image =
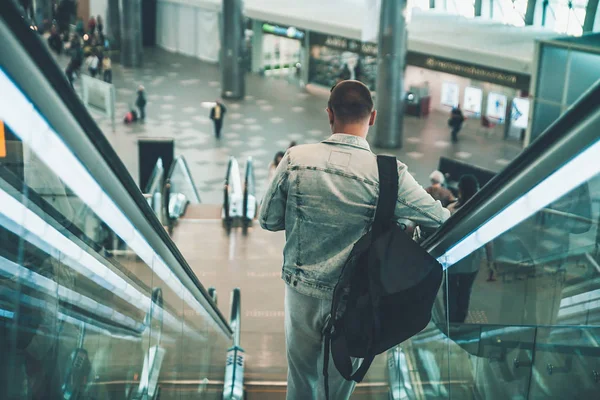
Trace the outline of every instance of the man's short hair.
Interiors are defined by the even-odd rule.
[[[445,180],[444,174],[440,171],[438,170],[436,170],[432,172],[429,177],[431,182],[434,183],[443,184]]]
[[[328,103],[328,107],[333,113],[335,117],[342,122],[347,123],[355,123],[363,120],[370,116],[374,105],[369,88],[361,82],[353,80],[346,80],[339,83],[332,88]]]

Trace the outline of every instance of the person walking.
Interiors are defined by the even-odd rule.
[[[109,54],[105,55],[102,62],[103,76],[103,80],[108,83],[112,83],[112,64],[111,59]]]
[[[459,104],[451,110],[451,116],[448,122],[449,126],[452,128],[451,133],[452,142],[458,142],[458,134],[462,128],[465,119]]]
[[[452,192],[443,186],[445,179],[444,174],[440,171],[436,170],[431,173],[430,178],[431,185],[425,189],[434,199],[440,201],[444,207],[447,207],[448,205],[456,200]]]
[[[282,277],[285,283],[285,331],[288,365],[287,400],[324,399],[323,375],[318,361],[323,358],[323,332],[332,304],[333,290],[353,246],[369,229],[373,223],[379,192],[379,178],[377,160],[366,139],[370,127],[374,124],[376,117],[370,90],[361,81],[341,81],[332,89],[327,108],[327,112],[332,135],[321,143],[300,145],[289,148],[278,166],[261,205],[259,220],[261,227],[270,231],[285,231],[286,243],[283,250],[284,256]],[[407,219],[424,228],[437,228],[451,215],[422,188],[408,172],[406,165],[398,162],[399,188],[394,220]],[[328,366],[330,399],[348,399],[356,383],[344,379],[331,361]]]
[[[221,139],[220,138],[224,117],[227,110],[221,100],[217,100],[214,107],[212,107],[210,114],[210,119],[214,122],[215,135],[217,139]]]
[[[145,107],[147,102],[146,99],[145,94],[145,90],[144,86],[140,85],[138,88],[137,93],[137,97],[136,102],[135,104],[139,111],[139,119],[144,121],[145,117]]]
[[[93,78],[97,75],[99,66],[100,65],[98,55],[97,57],[96,51],[97,50],[93,49],[92,54],[87,58],[86,62],[88,66],[88,70],[91,77]]]

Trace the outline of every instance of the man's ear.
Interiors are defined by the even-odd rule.
[[[371,114],[369,122],[369,126],[373,126],[376,120],[377,115],[377,111],[375,110],[373,110]]]
[[[334,123],[335,118],[333,112],[330,108],[326,108],[326,112],[327,110],[330,125],[333,125]]]

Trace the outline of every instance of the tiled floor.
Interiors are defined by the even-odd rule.
[[[144,67],[140,69],[125,69],[115,64],[113,74],[117,97],[117,130],[113,133],[108,120],[91,112],[134,177],[138,176],[137,140],[143,137],[167,137],[176,139],[176,153],[186,156],[204,203],[221,203],[221,187],[229,155],[238,158],[242,171],[247,157],[254,157],[258,195],[264,192],[268,165],[277,151],[286,149],[290,142],[309,143],[324,139],[330,134],[325,111],[326,99],[308,94],[295,83],[278,78],[265,78],[255,75],[247,75],[247,96],[242,102],[225,101],[228,108],[221,141],[214,138],[207,102],[213,101],[220,95],[218,66],[204,63],[195,59],[156,49],[146,49]],[[409,116],[405,118],[404,147],[400,150],[380,152],[395,155],[408,165],[409,169],[422,184],[427,184],[429,173],[436,168],[440,156],[450,157],[493,170],[500,170],[521,151],[521,144],[501,140],[502,133],[498,131],[488,137],[479,127],[478,120],[467,121],[458,144],[450,143],[446,114],[435,112],[427,118],[419,119]],[[139,84],[145,85],[148,101],[146,122],[125,126],[120,120],[135,101],[135,91]]]

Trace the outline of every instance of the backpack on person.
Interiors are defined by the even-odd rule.
[[[382,353],[413,336],[425,328],[431,319],[432,308],[442,281],[443,271],[441,265],[393,221],[398,194],[398,169],[395,157],[378,156],[379,186],[379,197],[374,221],[371,230],[356,242],[343,268],[334,291],[330,317],[324,329],[324,374],[326,395],[329,399],[328,380],[328,368],[330,351],[336,368],[346,380],[362,381],[376,355]],[[359,368],[353,372],[351,357],[364,359]]]

